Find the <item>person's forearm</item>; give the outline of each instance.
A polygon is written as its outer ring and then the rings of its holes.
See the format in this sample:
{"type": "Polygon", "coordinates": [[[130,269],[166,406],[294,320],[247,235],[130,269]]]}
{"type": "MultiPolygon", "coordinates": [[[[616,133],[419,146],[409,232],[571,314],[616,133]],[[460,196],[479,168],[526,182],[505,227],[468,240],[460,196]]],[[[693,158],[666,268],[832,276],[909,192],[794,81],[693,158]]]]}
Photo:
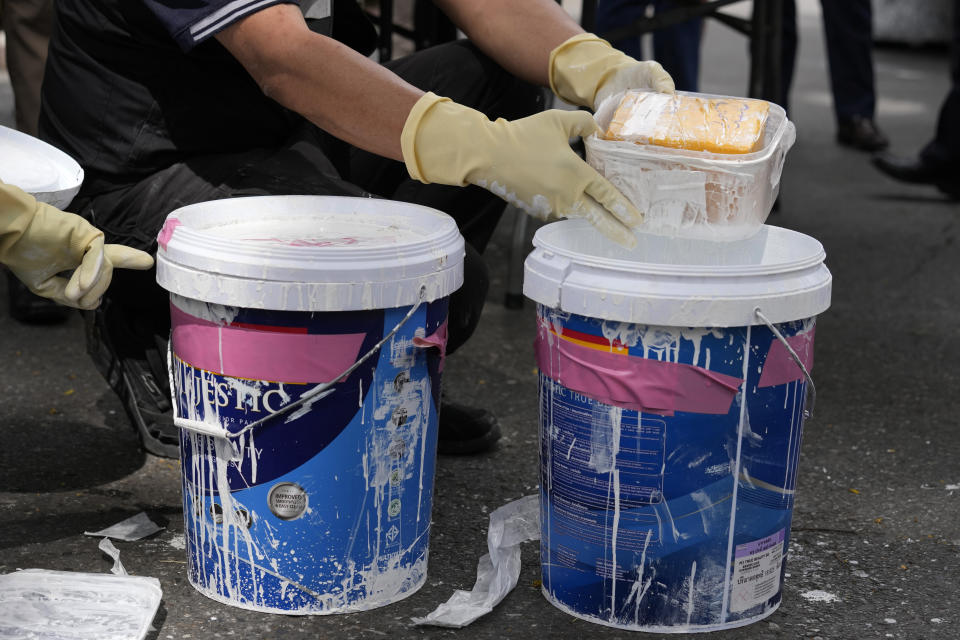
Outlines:
{"type": "Polygon", "coordinates": [[[385,157],[401,160],[400,134],[410,110],[423,93],[388,70],[332,39],[312,33],[307,28],[298,9],[293,5],[275,5],[242,20],[218,34],[217,38],[243,65],[266,94],[284,106],[302,115],[330,134],[358,147],[385,157]]]}
{"type": "Polygon", "coordinates": [[[549,86],[549,57],[552,50],[569,38],[584,31],[554,0],[435,0],[437,4],[478,47],[512,73],[529,82],[543,86],[549,86]]]}

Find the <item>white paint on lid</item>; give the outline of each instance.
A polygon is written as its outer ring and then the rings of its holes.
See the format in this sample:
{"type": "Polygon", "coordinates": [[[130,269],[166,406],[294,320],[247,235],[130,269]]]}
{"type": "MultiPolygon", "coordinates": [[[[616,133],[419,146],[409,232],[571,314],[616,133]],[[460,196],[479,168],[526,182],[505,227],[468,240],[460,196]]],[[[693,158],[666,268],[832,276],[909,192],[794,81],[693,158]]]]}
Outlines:
{"type": "Polygon", "coordinates": [[[157,281],[170,292],[204,302],[239,307],[297,311],[335,311],[401,307],[418,302],[423,289],[425,302],[448,296],[462,285],[464,242],[453,219],[439,211],[418,205],[378,199],[325,196],[266,196],[228,199],[189,205],[171,213],[161,234],[157,260],[157,281]]]}
{"type": "Polygon", "coordinates": [[[759,324],[754,310],[759,307],[771,321],[776,323],[814,317],[829,307],[832,278],[824,263],[825,253],[821,244],[813,238],[791,230],[766,225],[751,238],[730,242],[681,239],[639,233],[637,247],[628,250],[607,240],[582,220],[563,220],[541,227],[534,236],[534,250],[525,261],[524,295],[551,308],[606,320],[680,327],[726,327],[759,324]]]}

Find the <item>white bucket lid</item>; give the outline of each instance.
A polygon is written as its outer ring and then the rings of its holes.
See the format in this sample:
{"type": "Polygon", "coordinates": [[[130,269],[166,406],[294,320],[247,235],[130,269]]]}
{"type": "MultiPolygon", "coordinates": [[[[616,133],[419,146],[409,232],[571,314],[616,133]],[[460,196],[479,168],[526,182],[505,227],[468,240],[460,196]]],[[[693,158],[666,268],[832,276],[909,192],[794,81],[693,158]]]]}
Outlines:
{"type": "Polygon", "coordinates": [[[0,181],[16,186],[32,195],[38,200],[62,209],[70,203],[80,187],[84,176],[83,171],[77,162],[60,150],[38,139],[10,128],[0,126],[0,181]]]}
{"type": "Polygon", "coordinates": [[[715,242],[638,234],[638,246],[630,251],[607,241],[584,220],[563,220],[541,227],[534,236],[534,250],[525,261],[524,294],[536,302],[571,313],[615,321],[683,327],[728,327],[761,324],[754,312],[758,308],[774,323],[803,319],[817,315],[829,307],[832,277],[824,262],[826,253],[818,240],[797,232],[767,225],[751,238],[732,242],[715,242]]]}
{"type": "Polygon", "coordinates": [[[463,284],[464,241],[453,219],[440,211],[417,205],[381,199],[325,196],[265,196],[225,199],[186,206],[170,213],[158,237],[157,282],[167,290],[195,300],[240,307],[295,311],[331,311],[391,308],[416,304],[424,288],[424,302],[450,295],[463,284]]]}

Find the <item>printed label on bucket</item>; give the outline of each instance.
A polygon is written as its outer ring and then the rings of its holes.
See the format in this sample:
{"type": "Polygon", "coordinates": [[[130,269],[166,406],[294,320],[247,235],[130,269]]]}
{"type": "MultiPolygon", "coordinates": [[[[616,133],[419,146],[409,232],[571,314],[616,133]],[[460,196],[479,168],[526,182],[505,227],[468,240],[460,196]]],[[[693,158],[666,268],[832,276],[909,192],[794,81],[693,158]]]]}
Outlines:
{"type": "Polygon", "coordinates": [[[730,599],[730,612],[742,612],[767,601],[779,591],[785,533],[782,529],[775,534],[759,540],[737,546],[734,553],[735,560],[730,599]]]}
{"type": "MultiPolygon", "coordinates": [[[[655,631],[711,630],[733,626],[771,613],[779,604],[800,444],[805,383],[796,364],[784,362],[767,327],[692,329],[616,323],[541,308],[537,352],[540,369],[541,427],[541,553],[544,590],[550,600],[572,614],[618,627],[655,631]]],[[[812,352],[813,320],[780,324],[779,328],[796,347],[812,352]]]]}
{"type": "MultiPolygon", "coordinates": [[[[331,387],[333,393],[228,440],[184,430],[181,435],[184,504],[190,580],[198,590],[213,598],[242,608],[289,613],[324,613],[367,609],[389,603],[415,591],[425,580],[435,455],[441,349],[418,347],[414,342],[445,328],[446,299],[422,305],[392,339],[360,367],[331,387]]],[[[239,433],[243,426],[272,413],[321,382],[333,380],[370,349],[405,316],[409,308],[355,312],[318,313],[233,310],[223,316],[224,309],[176,298],[179,313],[174,313],[173,364],[174,397],[182,416],[239,433]],[[236,350],[252,343],[262,346],[259,362],[236,350]],[[282,381],[265,377],[280,372],[282,381]],[[214,372],[196,365],[203,360],[214,372]],[[301,349],[297,360],[286,357],[301,349]]]]}

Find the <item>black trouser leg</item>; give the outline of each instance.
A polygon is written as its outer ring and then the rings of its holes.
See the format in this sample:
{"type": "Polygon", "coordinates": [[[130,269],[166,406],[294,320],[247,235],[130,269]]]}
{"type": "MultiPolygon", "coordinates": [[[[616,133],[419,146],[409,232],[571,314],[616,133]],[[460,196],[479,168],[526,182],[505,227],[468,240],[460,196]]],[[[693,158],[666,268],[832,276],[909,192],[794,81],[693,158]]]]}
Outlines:
{"type": "Polygon", "coordinates": [[[945,166],[960,169],[960,0],[954,0],[954,15],[953,36],[951,46],[951,88],[940,109],[935,135],[933,139],[921,152],[921,158],[932,166],[945,166]]]}
{"type": "Polygon", "coordinates": [[[835,115],[838,121],[860,116],[870,119],[874,118],[875,102],[874,74],[872,56],[872,14],[870,0],[821,0],[824,29],[835,115]]]}

